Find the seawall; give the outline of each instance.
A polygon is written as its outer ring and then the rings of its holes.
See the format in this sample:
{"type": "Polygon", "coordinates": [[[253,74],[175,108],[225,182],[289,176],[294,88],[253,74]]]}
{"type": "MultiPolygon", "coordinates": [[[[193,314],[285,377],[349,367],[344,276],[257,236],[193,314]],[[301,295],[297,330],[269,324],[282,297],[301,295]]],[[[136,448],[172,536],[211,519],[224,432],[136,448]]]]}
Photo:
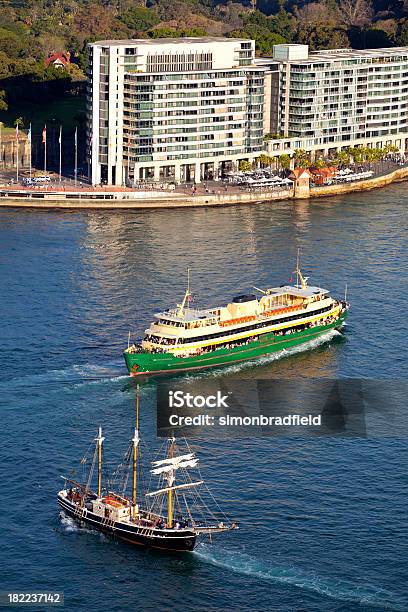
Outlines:
{"type": "Polygon", "coordinates": [[[11,196],[5,197],[0,197],[0,207],[32,208],[41,209],[68,209],[72,210],[85,209],[107,209],[111,210],[138,209],[177,208],[211,206],[222,206],[242,204],[251,204],[268,201],[288,200],[293,199],[292,189],[282,192],[271,191],[267,192],[245,193],[246,192],[235,193],[211,194],[191,196],[169,194],[167,199],[164,194],[161,198],[145,199],[96,200],[84,197],[80,199],[53,199],[50,193],[44,199],[24,197],[19,198],[11,196]]]}
{"type": "MultiPolygon", "coordinates": [[[[86,209],[107,210],[151,209],[238,205],[298,199],[292,189],[283,191],[245,192],[234,193],[228,192],[217,194],[192,195],[174,194],[162,195],[151,198],[96,200],[91,198],[87,198],[85,193],[75,199],[48,192],[44,198],[38,198],[38,192],[36,192],[37,197],[17,196],[9,194],[5,195],[5,190],[0,190],[0,207],[7,208],[61,209],[76,210],[86,209]]],[[[330,185],[310,188],[309,198],[336,196],[349,193],[374,189],[386,186],[394,182],[405,180],[408,176],[408,167],[404,167],[383,175],[368,179],[351,183],[330,185]]]]}
{"type": "Polygon", "coordinates": [[[405,180],[408,176],[408,166],[383,175],[351,183],[339,184],[310,188],[310,198],[332,196],[355,192],[374,189],[386,186],[394,182],[405,180]]]}

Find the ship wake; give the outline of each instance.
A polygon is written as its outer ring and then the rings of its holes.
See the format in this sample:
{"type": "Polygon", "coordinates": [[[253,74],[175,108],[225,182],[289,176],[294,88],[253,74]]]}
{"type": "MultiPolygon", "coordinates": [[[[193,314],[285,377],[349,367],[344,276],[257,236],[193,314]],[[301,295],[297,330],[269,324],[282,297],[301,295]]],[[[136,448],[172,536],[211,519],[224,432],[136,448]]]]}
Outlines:
{"type": "Polygon", "coordinates": [[[200,544],[194,553],[199,559],[216,566],[259,579],[310,591],[339,601],[350,602],[386,610],[399,611],[403,612],[407,610],[408,601],[404,602],[400,600],[392,593],[385,589],[371,585],[357,584],[350,581],[339,579],[330,579],[321,577],[315,573],[307,572],[293,566],[286,566],[277,565],[267,560],[257,559],[238,551],[229,551],[225,549],[218,549],[214,546],[200,544]]]}
{"type": "Polygon", "coordinates": [[[59,515],[61,527],[63,532],[67,534],[78,533],[82,533],[95,534],[99,535],[103,538],[105,538],[104,534],[99,531],[90,528],[84,524],[76,521],[71,517],[64,513],[62,510],[59,515]]]}
{"type": "MultiPolygon", "coordinates": [[[[257,357],[253,359],[223,367],[222,370],[223,374],[232,374],[256,366],[262,366],[267,364],[296,354],[315,349],[322,345],[326,344],[334,339],[343,337],[342,333],[333,329],[319,336],[319,337],[301,344],[278,351],[262,357],[257,357]]],[[[198,378],[219,376],[220,368],[215,367],[207,372],[203,372],[198,375],[195,373],[187,374],[187,378],[198,378]]]]}
{"type": "Polygon", "coordinates": [[[33,374],[29,373],[9,379],[0,383],[0,388],[5,387],[12,386],[13,390],[22,389],[33,386],[51,385],[55,384],[75,387],[90,384],[104,384],[128,379],[128,375],[122,374],[123,370],[123,366],[122,361],[118,362],[113,362],[105,365],[85,364],[72,365],[62,369],[55,369],[33,374]]]}

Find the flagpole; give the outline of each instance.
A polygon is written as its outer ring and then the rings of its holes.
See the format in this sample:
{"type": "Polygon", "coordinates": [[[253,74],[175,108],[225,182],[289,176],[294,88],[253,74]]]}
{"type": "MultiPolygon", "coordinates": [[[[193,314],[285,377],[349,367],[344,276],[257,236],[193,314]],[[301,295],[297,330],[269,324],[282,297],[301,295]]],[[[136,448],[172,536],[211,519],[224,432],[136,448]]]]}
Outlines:
{"type": "Polygon", "coordinates": [[[45,133],[44,140],[44,171],[46,174],[47,158],[47,141],[46,130],[46,126],[45,124],[44,133],[45,133]]]}
{"type": "Polygon", "coordinates": [[[30,122],[29,133],[29,139],[28,137],[29,143],[29,176],[31,180],[32,174],[32,130],[31,132],[32,128],[31,124],[30,122]]]}
{"type": "Polygon", "coordinates": [[[60,125],[59,142],[59,181],[61,184],[62,178],[62,125],[60,125]]]}
{"type": "Polygon", "coordinates": [[[75,185],[77,185],[77,126],[75,129],[75,164],[74,173],[75,185]]]}
{"type": "Polygon", "coordinates": [[[16,128],[16,147],[17,151],[16,162],[16,181],[18,184],[19,178],[19,126],[17,123],[16,128]]]}

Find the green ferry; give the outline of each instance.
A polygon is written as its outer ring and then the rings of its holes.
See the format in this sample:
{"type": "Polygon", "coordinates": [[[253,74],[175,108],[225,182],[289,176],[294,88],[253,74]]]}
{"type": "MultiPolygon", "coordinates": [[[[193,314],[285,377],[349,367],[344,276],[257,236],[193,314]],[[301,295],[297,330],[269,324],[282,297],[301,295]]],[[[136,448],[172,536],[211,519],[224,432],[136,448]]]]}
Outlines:
{"type": "Polygon", "coordinates": [[[147,330],[140,344],[129,345],[123,353],[129,374],[133,376],[171,373],[225,366],[244,361],[253,361],[279,351],[311,341],[331,330],[342,328],[350,308],[345,296],[343,301],[329,296],[329,291],[319,287],[309,286],[297,265],[297,283],[264,290],[253,288],[262,295],[249,294],[236,296],[228,305],[205,309],[191,308],[192,297],[189,280],[182,303],[176,307],[154,315],[155,319],[147,330]]]}

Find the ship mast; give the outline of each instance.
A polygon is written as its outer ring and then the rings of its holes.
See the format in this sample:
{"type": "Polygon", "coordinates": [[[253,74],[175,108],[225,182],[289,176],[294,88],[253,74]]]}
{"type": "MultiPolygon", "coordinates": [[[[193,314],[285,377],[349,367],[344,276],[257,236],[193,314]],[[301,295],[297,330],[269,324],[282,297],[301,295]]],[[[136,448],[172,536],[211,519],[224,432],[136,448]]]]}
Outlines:
{"type": "Polygon", "coordinates": [[[183,299],[181,304],[179,305],[178,316],[181,317],[183,316],[184,310],[186,303],[191,295],[190,286],[190,268],[188,268],[187,273],[187,288],[183,299]]]}
{"type": "Polygon", "coordinates": [[[97,449],[98,457],[98,483],[97,492],[98,498],[101,497],[101,493],[102,487],[101,488],[102,478],[102,445],[105,438],[102,435],[102,429],[103,428],[99,427],[98,433],[98,437],[95,440],[97,449]]]}
{"type": "Polygon", "coordinates": [[[302,289],[307,289],[307,278],[304,278],[301,272],[300,268],[299,253],[299,248],[297,251],[297,255],[296,270],[295,270],[297,277],[297,286],[299,289],[299,285],[302,289]]]}
{"type": "Polygon", "coordinates": [[[139,406],[140,392],[139,385],[137,385],[136,396],[135,426],[134,433],[134,437],[132,438],[133,446],[133,484],[132,499],[134,511],[135,516],[137,513],[137,456],[139,440],[139,406]]]}
{"type": "Polygon", "coordinates": [[[167,457],[162,460],[152,462],[153,468],[150,473],[160,476],[163,475],[167,485],[155,491],[145,493],[148,497],[153,496],[167,494],[167,525],[170,529],[173,527],[174,503],[173,491],[198,486],[203,484],[202,480],[195,482],[188,482],[184,484],[175,485],[175,475],[177,470],[181,468],[193,468],[197,466],[198,460],[192,452],[182,455],[175,455],[175,451],[177,450],[175,437],[168,439],[168,448],[167,457]]]}
{"type": "MultiPolygon", "coordinates": [[[[174,483],[175,479],[175,470],[171,470],[167,478],[169,490],[168,491],[168,528],[172,529],[173,523],[173,492],[172,487],[174,483]]],[[[169,458],[173,458],[174,447],[174,443],[175,439],[173,437],[170,441],[169,453],[168,454],[169,458]]]]}

